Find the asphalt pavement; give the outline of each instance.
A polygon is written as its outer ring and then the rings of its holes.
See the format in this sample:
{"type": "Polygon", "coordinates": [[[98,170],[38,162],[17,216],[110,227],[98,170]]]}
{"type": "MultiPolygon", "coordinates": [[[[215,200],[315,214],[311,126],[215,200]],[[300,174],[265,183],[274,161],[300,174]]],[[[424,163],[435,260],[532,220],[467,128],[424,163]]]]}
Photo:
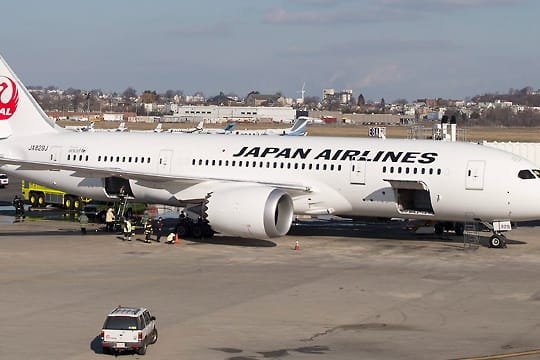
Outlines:
{"type": "Polygon", "coordinates": [[[464,246],[463,238],[451,236],[415,235],[403,229],[405,223],[298,223],[288,236],[271,240],[253,240],[222,236],[195,241],[182,239],[178,245],[142,242],[142,234],[129,243],[117,235],[103,232],[99,225],[92,224],[88,235],[81,235],[76,222],[30,218],[23,222],[14,222],[13,216],[3,215],[0,219],[0,321],[3,330],[0,339],[0,359],[88,359],[113,357],[101,353],[99,333],[106,314],[118,305],[147,307],[157,318],[159,338],[144,356],[128,354],[119,358],[252,360],[261,359],[419,359],[507,358],[532,359],[540,357],[540,317],[537,312],[540,296],[540,228],[533,225],[520,227],[511,233],[508,249],[490,249],[485,246],[488,233],[479,233],[481,245],[475,249],[464,246]],[[297,240],[300,249],[293,250],[297,240]]]}

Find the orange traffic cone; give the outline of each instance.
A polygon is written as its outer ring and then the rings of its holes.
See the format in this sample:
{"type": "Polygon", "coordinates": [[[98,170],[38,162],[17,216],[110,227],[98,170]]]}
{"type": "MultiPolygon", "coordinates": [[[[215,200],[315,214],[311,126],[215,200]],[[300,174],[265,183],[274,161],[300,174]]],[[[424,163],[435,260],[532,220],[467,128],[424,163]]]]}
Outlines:
{"type": "Polygon", "coordinates": [[[295,243],[294,250],[299,250],[299,243],[297,240],[295,243]]]}
{"type": "Polygon", "coordinates": [[[178,233],[176,233],[175,238],[175,244],[179,244],[179,238],[178,233]]]}

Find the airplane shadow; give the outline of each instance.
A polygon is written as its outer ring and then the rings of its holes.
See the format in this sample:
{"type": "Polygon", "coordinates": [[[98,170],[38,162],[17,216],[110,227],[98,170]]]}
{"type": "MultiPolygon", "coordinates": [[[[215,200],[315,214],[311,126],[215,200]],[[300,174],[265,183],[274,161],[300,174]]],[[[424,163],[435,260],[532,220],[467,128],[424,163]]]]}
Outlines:
{"type": "Polygon", "coordinates": [[[276,243],[268,240],[255,239],[234,237],[230,236],[213,236],[215,237],[198,239],[190,238],[185,240],[181,239],[180,242],[184,241],[188,245],[212,244],[215,245],[236,246],[245,247],[274,247],[278,245],[276,243]]]}
{"type": "MultiPolygon", "coordinates": [[[[474,238],[467,243],[465,237],[456,235],[452,232],[446,232],[441,235],[433,234],[416,234],[409,230],[405,229],[404,223],[398,222],[384,222],[362,223],[347,221],[343,222],[327,221],[303,221],[299,222],[295,222],[287,235],[311,237],[312,236],[322,236],[365,239],[410,241],[441,242],[449,244],[453,246],[462,248],[466,245],[474,245],[474,238]]],[[[489,247],[491,233],[481,231],[477,233],[478,239],[478,245],[484,247],[489,247]]],[[[507,238],[507,245],[522,245],[527,244],[527,242],[507,238]]]]}

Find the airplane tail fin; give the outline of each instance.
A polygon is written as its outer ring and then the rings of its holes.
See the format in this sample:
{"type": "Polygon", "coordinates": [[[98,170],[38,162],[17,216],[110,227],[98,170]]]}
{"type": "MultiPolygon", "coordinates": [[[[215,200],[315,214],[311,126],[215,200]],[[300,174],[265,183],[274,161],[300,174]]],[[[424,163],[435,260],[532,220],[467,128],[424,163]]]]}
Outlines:
{"type": "Polygon", "coordinates": [[[233,122],[229,123],[225,126],[223,130],[226,132],[228,131],[232,131],[232,130],[236,124],[236,122],[233,122]]]}
{"type": "Polygon", "coordinates": [[[202,122],[199,122],[195,129],[195,131],[202,131],[204,128],[204,121],[200,121],[202,122]]]}
{"type": "Polygon", "coordinates": [[[291,136],[295,136],[304,135],[305,133],[305,129],[308,122],[308,118],[304,117],[299,117],[295,122],[288,132],[285,134],[291,136]]]}
{"type": "Polygon", "coordinates": [[[53,122],[44,112],[27,89],[9,66],[2,56],[0,56],[0,139],[12,136],[19,136],[52,133],[57,131],[53,122]]]}

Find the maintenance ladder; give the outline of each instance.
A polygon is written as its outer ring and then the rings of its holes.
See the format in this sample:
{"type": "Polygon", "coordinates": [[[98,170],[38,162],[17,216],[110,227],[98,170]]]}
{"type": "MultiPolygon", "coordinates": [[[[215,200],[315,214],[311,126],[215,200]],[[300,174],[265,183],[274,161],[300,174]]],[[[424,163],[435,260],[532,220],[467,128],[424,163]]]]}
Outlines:
{"type": "Polygon", "coordinates": [[[479,234],[478,236],[480,224],[476,222],[465,222],[464,227],[464,232],[463,236],[464,240],[464,250],[476,250],[480,247],[479,234]]]}

